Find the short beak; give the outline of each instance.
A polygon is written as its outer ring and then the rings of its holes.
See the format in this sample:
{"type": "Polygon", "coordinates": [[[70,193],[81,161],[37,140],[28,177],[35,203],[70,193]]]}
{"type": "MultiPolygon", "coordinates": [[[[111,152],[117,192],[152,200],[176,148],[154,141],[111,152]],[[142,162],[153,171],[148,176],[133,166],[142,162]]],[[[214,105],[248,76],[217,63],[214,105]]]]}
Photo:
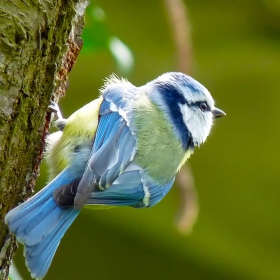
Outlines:
{"type": "Polygon", "coordinates": [[[214,110],[212,110],[212,113],[214,118],[218,118],[226,115],[226,113],[221,110],[217,108],[214,108],[214,110]]]}

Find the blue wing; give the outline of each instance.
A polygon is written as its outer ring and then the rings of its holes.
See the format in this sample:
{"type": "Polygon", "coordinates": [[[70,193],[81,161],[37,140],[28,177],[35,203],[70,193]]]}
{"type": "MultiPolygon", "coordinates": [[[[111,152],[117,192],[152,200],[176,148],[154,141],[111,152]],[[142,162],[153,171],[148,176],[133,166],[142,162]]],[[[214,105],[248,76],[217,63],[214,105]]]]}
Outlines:
{"type": "MultiPolygon", "coordinates": [[[[77,210],[85,204],[97,204],[115,206],[122,206],[145,207],[152,206],[162,199],[170,189],[174,181],[174,177],[170,182],[165,185],[157,185],[155,181],[146,174],[145,170],[138,165],[133,161],[137,151],[137,142],[128,125],[126,119],[117,112],[112,112],[112,107],[117,105],[112,106],[112,98],[110,101],[104,100],[100,108],[100,119],[90,158],[82,178],[78,185],[74,203],[77,210]]],[[[123,102],[130,102],[127,100],[121,100],[114,95],[112,95],[118,103],[118,107],[123,102]]],[[[125,117],[129,117],[129,123],[133,122],[133,114],[127,111],[125,117]]]]}

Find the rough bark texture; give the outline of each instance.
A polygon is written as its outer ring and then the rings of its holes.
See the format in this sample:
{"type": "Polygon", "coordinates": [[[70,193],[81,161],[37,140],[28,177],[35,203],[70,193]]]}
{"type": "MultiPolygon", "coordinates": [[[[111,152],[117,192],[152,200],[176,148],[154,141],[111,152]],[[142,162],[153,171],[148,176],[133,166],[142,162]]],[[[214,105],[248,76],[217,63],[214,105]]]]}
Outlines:
{"type": "Polygon", "coordinates": [[[31,195],[38,173],[44,147],[44,137],[48,131],[50,120],[50,114],[48,108],[51,98],[56,100],[64,94],[67,82],[67,75],[74,63],[82,45],[82,41],[80,37],[84,23],[83,16],[88,0],[1,0],[0,5],[0,280],[7,279],[12,258],[17,247],[14,236],[10,234],[4,223],[4,218],[7,212],[31,195]]]}

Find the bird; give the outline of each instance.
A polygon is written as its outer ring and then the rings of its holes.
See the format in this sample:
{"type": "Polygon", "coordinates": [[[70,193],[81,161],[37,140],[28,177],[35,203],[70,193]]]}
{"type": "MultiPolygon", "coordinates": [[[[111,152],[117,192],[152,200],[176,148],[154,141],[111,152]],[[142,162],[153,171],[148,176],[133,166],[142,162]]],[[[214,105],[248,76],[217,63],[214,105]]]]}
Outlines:
{"type": "Polygon", "coordinates": [[[23,244],[26,265],[34,279],[42,279],[46,274],[62,237],[85,205],[107,208],[118,206],[128,206],[136,208],[152,207],[162,200],[172,187],[176,174],[198,146],[204,143],[210,132],[214,119],[226,115],[223,111],[215,107],[213,98],[204,86],[188,75],[178,72],[168,72],[142,86],[136,87],[127,80],[113,75],[109,76],[100,90],[100,96],[72,114],[68,119],[63,119],[58,106],[52,106],[58,117],[55,123],[58,130],[47,137],[46,159],[49,166],[50,181],[44,188],[29,199],[13,209],[6,215],[5,221],[10,231],[16,235],[17,241],[23,244]]]}

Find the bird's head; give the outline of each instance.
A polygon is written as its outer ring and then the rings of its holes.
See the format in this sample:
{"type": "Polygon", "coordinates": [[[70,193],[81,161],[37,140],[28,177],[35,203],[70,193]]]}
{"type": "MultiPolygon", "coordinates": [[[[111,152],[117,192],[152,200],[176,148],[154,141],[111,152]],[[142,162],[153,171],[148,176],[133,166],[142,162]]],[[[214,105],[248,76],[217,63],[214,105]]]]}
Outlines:
{"type": "Polygon", "coordinates": [[[153,87],[152,90],[149,91],[151,98],[163,111],[175,129],[176,133],[182,141],[184,147],[188,149],[190,145],[198,146],[204,142],[209,134],[213,123],[213,119],[226,115],[223,111],[215,107],[213,98],[207,89],[193,78],[182,73],[173,72],[169,73],[165,73],[146,85],[153,87]]]}

